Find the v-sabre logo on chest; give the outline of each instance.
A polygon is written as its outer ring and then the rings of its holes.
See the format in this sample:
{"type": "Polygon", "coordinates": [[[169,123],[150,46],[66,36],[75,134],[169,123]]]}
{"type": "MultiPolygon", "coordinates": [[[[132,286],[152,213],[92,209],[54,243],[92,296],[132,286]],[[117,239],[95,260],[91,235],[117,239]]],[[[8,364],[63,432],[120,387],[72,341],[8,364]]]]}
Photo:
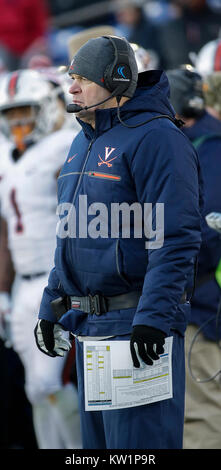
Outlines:
{"type": "Polygon", "coordinates": [[[104,164],[108,166],[106,167],[112,167],[112,163],[111,162],[117,158],[117,156],[113,156],[113,152],[117,149],[115,148],[109,147],[105,147],[105,155],[103,159],[100,155],[99,153],[98,158],[99,156],[98,166],[100,166],[104,164]]]}

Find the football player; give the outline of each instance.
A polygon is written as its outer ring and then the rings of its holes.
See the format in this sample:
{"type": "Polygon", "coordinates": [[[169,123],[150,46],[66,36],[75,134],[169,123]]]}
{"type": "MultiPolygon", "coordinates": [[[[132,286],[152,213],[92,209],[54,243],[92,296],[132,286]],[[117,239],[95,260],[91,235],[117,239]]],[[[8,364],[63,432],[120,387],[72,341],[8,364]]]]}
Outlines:
{"type": "Polygon", "coordinates": [[[25,388],[27,396],[32,406],[34,427],[39,448],[81,448],[81,440],[79,433],[79,419],[76,387],[71,381],[63,385],[62,376],[67,357],[66,346],[69,341],[66,333],[59,330],[57,334],[64,336],[63,347],[59,352],[60,357],[54,359],[42,354],[38,349],[32,337],[43,289],[53,262],[53,255],[55,246],[57,187],[56,178],[64,162],[71,143],[77,131],[73,121],[73,129],[65,125],[65,117],[61,120],[61,109],[58,105],[58,90],[42,74],[32,70],[20,70],[6,74],[0,81],[0,125],[3,132],[11,142],[1,146],[0,171],[1,226],[0,243],[0,314],[2,321],[10,311],[11,325],[11,341],[14,349],[22,360],[25,372],[25,388]]]}

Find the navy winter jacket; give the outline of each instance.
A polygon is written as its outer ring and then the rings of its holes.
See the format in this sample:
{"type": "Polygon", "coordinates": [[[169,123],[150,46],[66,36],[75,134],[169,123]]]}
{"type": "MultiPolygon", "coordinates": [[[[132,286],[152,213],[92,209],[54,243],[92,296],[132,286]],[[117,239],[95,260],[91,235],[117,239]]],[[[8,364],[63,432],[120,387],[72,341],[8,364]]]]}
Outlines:
{"type": "MultiPolygon", "coordinates": [[[[49,302],[65,294],[82,296],[99,293],[110,296],[137,290],[143,290],[137,309],[126,309],[108,312],[100,316],[90,315],[71,309],[60,320],[64,327],[77,334],[95,336],[125,334],[130,333],[132,326],[139,324],[148,325],[160,329],[169,335],[172,328],[184,333],[190,312],[189,302],[182,304],[180,300],[185,290],[192,285],[195,261],[201,244],[201,225],[199,186],[199,168],[197,154],[188,138],[167,118],[156,119],[139,127],[129,129],[119,122],[116,108],[96,111],[96,130],[92,129],[90,125],[81,122],[82,130],[74,140],[67,158],[58,179],[58,207],[66,203],[67,212],[61,211],[60,218],[68,224],[67,214],[73,203],[77,220],[82,219],[83,211],[79,196],[87,195],[87,207],[99,202],[104,204],[110,213],[112,203],[153,203],[153,227],[156,222],[155,212],[156,204],[164,204],[164,242],[161,247],[145,249],[146,237],[138,238],[111,237],[109,225],[107,237],[73,236],[57,237],[57,246],[55,254],[55,265],[50,274],[48,284],[44,291],[40,309],[39,318],[56,321],[49,302]]],[[[163,71],[150,71],[140,75],[136,94],[120,108],[121,118],[129,125],[135,125],[160,114],[174,116],[174,111],[168,100],[169,90],[168,79],[163,71]]],[[[96,216],[89,214],[87,219],[91,220],[96,216]]]]}
{"type": "Polygon", "coordinates": [[[202,242],[198,260],[198,264],[197,287],[191,303],[191,323],[202,327],[205,336],[212,340],[216,340],[218,335],[221,339],[221,323],[219,320],[219,334],[216,325],[216,316],[219,303],[221,299],[221,290],[215,279],[214,275],[221,256],[221,238],[219,234],[208,226],[205,220],[205,216],[211,212],[221,212],[221,122],[206,112],[199,118],[194,125],[188,128],[183,128],[183,132],[188,136],[193,143],[203,136],[210,137],[197,147],[203,182],[204,192],[204,199],[202,229],[202,242]]]}

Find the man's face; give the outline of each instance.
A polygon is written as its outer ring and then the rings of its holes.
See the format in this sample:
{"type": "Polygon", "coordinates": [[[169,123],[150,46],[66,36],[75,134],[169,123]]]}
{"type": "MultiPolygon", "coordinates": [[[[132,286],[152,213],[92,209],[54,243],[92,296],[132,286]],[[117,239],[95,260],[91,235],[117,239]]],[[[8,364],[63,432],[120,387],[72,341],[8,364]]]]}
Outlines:
{"type": "Polygon", "coordinates": [[[9,132],[13,139],[17,148],[21,151],[25,151],[25,137],[30,134],[33,130],[35,126],[35,112],[31,106],[24,106],[20,107],[17,107],[9,109],[4,112],[4,117],[6,118],[9,128],[9,132]]]}
{"type": "MultiPolygon", "coordinates": [[[[107,98],[112,94],[108,90],[89,80],[85,78],[74,74],[70,76],[72,77],[73,83],[69,89],[69,93],[73,95],[73,103],[78,105],[82,107],[90,106],[107,98]]],[[[101,105],[95,106],[89,110],[83,110],[77,113],[77,117],[81,119],[86,122],[90,122],[94,113],[97,108],[101,109],[106,107],[106,102],[101,105]]]]}

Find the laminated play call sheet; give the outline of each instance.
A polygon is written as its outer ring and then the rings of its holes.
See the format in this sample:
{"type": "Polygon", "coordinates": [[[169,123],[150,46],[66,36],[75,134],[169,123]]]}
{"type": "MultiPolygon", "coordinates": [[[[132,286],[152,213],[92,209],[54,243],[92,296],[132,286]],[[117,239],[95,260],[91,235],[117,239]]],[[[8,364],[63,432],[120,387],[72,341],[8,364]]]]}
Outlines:
{"type": "Polygon", "coordinates": [[[85,411],[93,411],[106,410],[133,407],[171,398],[173,397],[172,386],[172,343],[173,337],[169,337],[165,339],[164,352],[156,362],[151,366],[146,365],[140,359],[140,368],[134,368],[130,352],[130,341],[84,341],[84,373],[85,395],[85,411]]]}

